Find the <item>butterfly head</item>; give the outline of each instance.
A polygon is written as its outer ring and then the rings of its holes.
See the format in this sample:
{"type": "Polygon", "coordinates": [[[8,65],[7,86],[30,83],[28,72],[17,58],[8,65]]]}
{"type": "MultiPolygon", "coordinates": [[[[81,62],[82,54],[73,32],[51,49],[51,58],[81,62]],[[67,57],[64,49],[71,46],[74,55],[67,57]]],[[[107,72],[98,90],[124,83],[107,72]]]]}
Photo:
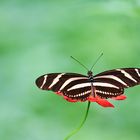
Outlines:
{"type": "Polygon", "coordinates": [[[88,74],[87,72],[89,80],[92,81],[93,81],[93,72],[92,71],[88,71],[88,74]]]}
{"type": "Polygon", "coordinates": [[[88,76],[93,76],[93,72],[92,71],[88,71],[87,75],[88,73],[88,76]]]}

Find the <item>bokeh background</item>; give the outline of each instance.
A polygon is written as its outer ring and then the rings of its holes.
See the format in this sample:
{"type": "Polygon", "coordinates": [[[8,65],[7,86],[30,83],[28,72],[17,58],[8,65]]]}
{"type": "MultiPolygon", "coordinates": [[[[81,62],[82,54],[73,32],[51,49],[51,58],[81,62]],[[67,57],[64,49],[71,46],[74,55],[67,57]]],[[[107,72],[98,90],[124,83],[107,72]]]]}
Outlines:
{"type": "MultiPolygon", "coordinates": [[[[90,68],[102,51],[104,55],[96,65],[93,70],[94,74],[110,69],[125,67],[140,67],[140,0],[45,0],[1,0],[0,3],[0,140],[63,140],[66,135],[72,130],[77,127],[83,118],[86,109],[87,103],[71,103],[67,102],[61,97],[56,95],[51,92],[42,91],[35,86],[35,79],[42,74],[53,72],[75,72],[83,74],[87,74],[86,70],[70,58],[71,55],[75,57],[85,65],[90,68]]],[[[130,140],[140,140],[140,85],[126,90],[127,100],[123,101],[111,101],[115,105],[115,109],[109,108],[103,108],[96,104],[92,103],[87,121],[84,126],[71,140],[130,140]]]]}

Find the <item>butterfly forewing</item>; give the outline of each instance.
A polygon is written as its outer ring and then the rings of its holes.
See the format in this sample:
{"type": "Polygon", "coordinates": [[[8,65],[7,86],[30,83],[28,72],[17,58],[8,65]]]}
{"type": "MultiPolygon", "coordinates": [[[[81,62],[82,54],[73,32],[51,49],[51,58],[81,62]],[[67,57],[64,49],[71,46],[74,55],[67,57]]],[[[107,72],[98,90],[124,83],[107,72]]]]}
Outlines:
{"type": "Polygon", "coordinates": [[[36,80],[36,85],[40,88],[44,90],[51,90],[58,93],[59,92],[63,93],[61,94],[68,97],[72,99],[78,99],[82,101],[86,99],[89,95],[91,92],[91,87],[89,82],[88,77],[80,74],[74,73],[50,73],[52,74],[47,74],[40,77],[36,80]]]}
{"type": "Polygon", "coordinates": [[[95,76],[94,77],[94,82],[98,82],[96,81],[101,82],[110,83],[119,87],[126,88],[140,84],[140,69],[136,68],[123,68],[121,69],[117,69],[106,71],[95,76]]]}

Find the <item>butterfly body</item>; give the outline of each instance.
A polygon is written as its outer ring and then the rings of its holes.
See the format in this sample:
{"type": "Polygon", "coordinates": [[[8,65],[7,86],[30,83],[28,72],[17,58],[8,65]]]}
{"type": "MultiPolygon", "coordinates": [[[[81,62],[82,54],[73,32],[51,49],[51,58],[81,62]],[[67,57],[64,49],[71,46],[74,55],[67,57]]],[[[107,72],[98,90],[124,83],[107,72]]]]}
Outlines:
{"type": "Polygon", "coordinates": [[[123,95],[124,93],[124,88],[126,88],[134,86],[140,84],[140,69],[138,68],[123,68],[121,69],[116,69],[103,72],[98,74],[94,76],[93,75],[92,71],[88,71],[88,72],[87,76],[81,74],[75,73],[52,73],[41,76],[36,80],[36,84],[40,89],[45,90],[51,90],[60,95],[64,97],[67,101],[72,102],[83,101],[81,102],[87,101],[96,102],[100,105],[104,107],[114,107],[110,102],[105,99],[109,98],[117,100],[123,100],[127,97],[123,95]]]}

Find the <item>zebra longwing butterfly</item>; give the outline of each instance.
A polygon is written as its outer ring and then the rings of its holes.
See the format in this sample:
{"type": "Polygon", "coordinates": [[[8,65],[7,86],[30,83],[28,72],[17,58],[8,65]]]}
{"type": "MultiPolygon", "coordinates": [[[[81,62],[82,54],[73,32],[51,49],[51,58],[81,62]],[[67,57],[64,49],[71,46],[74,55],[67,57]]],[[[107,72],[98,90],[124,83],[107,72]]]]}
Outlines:
{"type": "Polygon", "coordinates": [[[109,98],[117,100],[123,100],[127,97],[124,95],[124,88],[126,88],[134,86],[140,84],[140,68],[122,68],[120,69],[116,69],[103,72],[98,74],[94,76],[93,75],[92,71],[88,71],[88,76],[76,73],[54,73],[46,74],[41,76],[36,80],[36,84],[40,89],[45,90],[51,90],[60,95],[64,97],[67,101],[72,102],[82,101],[83,102],[85,101],[96,102],[100,105],[104,107],[115,107],[110,102],[105,99],[109,98]]]}

